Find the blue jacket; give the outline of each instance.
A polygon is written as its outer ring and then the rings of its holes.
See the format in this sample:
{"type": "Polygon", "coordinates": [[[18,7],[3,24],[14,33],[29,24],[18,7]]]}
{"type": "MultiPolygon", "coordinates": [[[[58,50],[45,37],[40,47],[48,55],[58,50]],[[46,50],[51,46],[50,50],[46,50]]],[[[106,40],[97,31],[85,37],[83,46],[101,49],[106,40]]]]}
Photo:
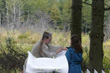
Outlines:
{"type": "Polygon", "coordinates": [[[81,61],[83,60],[81,51],[80,53],[75,52],[75,49],[71,47],[68,47],[68,49],[66,53],[66,57],[68,62],[69,68],[69,72],[67,73],[81,73],[81,61]]]}

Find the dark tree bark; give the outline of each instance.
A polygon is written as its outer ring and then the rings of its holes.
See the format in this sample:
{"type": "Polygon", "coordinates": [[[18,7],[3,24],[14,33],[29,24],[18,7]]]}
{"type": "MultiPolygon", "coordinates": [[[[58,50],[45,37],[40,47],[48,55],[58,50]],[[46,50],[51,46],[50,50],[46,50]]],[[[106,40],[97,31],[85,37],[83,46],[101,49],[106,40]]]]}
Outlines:
{"type": "Polygon", "coordinates": [[[3,4],[1,14],[1,25],[6,24],[3,22],[7,22],[5,21],[6,11],[6,1],[4,0],[2,0],[3,4]]]}
{"type": "Polygon", "coordinates": [[[82,9],[82,0],[72,0],[72,21],[70,27],[71,31],[71,35],[76,34],[79,36],[79,37],[81,41],[81,23],[82,9]]]}
{"type": "Polygon", "coordinates": [[[90,69],[91,73],[95,73],[93,71],[95,68],[97,72],[98,70],[98,73],[103,73],[101,71],[103,68],[103,39],[104,35],[103,31],[104,17],[104,0],[92,0],[92,22],[91,26],[90,41],[90,48],[89,55],[90,69]]]}

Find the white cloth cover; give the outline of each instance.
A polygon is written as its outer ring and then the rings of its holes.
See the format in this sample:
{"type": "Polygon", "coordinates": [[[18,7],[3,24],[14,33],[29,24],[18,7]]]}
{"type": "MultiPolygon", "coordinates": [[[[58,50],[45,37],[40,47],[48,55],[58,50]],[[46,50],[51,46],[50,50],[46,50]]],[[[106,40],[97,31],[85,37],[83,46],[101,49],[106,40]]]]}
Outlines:
{"type": "Polygon", "coordinates": [[[61,53],[57,54],[56,58],[45,58],[47,57],[39,58],[35,58],[28,50],[28,57],[26,67],[26,73],[53,73],[54,70],[56,73],[68,73],[68,63],[65,55],[66,51],[62,51],[61,53]]]}

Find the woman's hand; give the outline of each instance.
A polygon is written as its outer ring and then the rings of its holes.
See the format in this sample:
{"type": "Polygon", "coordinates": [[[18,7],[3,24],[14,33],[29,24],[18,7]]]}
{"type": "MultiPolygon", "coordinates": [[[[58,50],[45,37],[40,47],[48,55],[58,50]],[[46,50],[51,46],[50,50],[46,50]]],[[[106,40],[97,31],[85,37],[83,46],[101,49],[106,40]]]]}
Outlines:
{"type": "Polygon", "coordinates": [[[56,51],[57,54],[61,52],[62,52],[63,49],[61,48],[56,51]]]}
{"type": "Polygon", "coordinates": [[[62,48],[62,50],[67,50],[67,48],[62,48]]]}

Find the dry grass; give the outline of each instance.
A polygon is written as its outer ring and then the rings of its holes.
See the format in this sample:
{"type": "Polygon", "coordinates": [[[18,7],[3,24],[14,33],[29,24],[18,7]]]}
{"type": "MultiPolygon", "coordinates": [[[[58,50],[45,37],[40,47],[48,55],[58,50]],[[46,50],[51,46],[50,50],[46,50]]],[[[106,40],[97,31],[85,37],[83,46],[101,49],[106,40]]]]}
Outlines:
{"type": "MultiPolygon", "coordinates": [[[[0,33],[0,42],[2,42],[2,43],[6,41],[4,40],[8,37],[13,37],[14,41],[15,44],[18,45],[22,45],[22,48],[27,52],[29,50],[31,50],[32,46],[38,41],[41,39],[42,33],[37,33],[39,32],[33,33],[30,31],[25,32],[27,33],[21,33],[17,31],[10,31],[7,33],[8,32],[4,30],[4,31],[0,33]]],[[[67,47],[70,46],[70,32],[61,32],[57,31],[52,33],[53,34],[52,39],[52,40],[51,44],[55,45],[59,45],[63,47],[67,47]]],[[[89,35],[82,35],[82,44],[84,51],[85,51],[89,51],[89,41],[90,43],[89,35]]],[[[108,57],[110,60],[109,56],[110,58],[110,40],[107,41],[102,44],[104,44],[103,49],[104,47],[104,56],[108,57]]],[[[82,55],[84,56],[87,56],[86,52],[82,55]]]]}

